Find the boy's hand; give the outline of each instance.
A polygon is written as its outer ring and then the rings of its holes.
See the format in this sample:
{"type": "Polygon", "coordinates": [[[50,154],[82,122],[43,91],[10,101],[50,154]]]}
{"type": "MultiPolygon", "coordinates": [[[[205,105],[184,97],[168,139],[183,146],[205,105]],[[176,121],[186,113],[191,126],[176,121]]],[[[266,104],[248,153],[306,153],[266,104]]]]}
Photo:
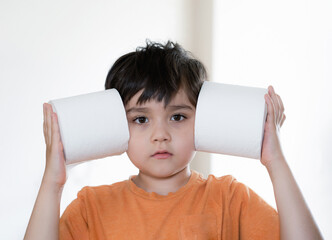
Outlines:
{"type": "Polygon", "coordinates": [[[265,125],[264,139],[263,142],[262,147],[261,162],[265,167],[269,168],[273,162],[277,161],[284,157],[281,147],[279,136],[279,132],[281,127],[285,121],[286,117],[284,113],[284,108],[283,103],[279,95],[275,93],[273,87],[269,85],[268,89],[268,93],[264,97],[267,104],[267,119],[265,125]]]}
{"type": "Polygon", "coordinates": [[[43,127],[46,146],[46,165],[43,179],[49,183],[54,184],[59,187],[62,188],[65,183],[67,178],[66,176],[66,172],[65,159],[63,151],[63,145],[61,141],[57,115],[53,112],[51,104],[44,103],[43,107],[44,119],[43,127]]]}

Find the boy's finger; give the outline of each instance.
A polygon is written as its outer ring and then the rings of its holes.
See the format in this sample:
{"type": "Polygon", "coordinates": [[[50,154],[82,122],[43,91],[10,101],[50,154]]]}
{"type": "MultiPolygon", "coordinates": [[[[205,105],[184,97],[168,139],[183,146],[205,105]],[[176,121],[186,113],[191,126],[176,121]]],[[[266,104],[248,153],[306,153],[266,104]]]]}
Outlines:
{"type": "Polygon", "coordinates": [[[44,105],[44,121],[43,125],[44,131],[44,136],[45,142],[48,147],[49,143],[48,132],[47,115],[47,105],[44,105]]]}
{"type": "Polygon", "coordinates": [[[43,129],[44,139],[46,135],[45,136],[46,128],[45,121],[46,121],[45,117],[46,119],[45,114],[45,102],[43,105],[43,129]]]}
{"type": "Polygon", "coordinates": [[[60,140],[59,128],[58,123],[58,119],[56,113],[52,113],[52,142],[54,143],[58,143],[60,140]]]}
{"type": "Polygon", "coordinates": [[[46,145],[50,144],[49,143],[48,132],[48,124],[47,109],[47,105],[45,102],[44,107],[44,136],[46,145]]]}
{"type": "Polygon", "coordinates": [[[279,103],[273,87],[271,86],[269,86],[269,90],[271,98],[272,98],[273,104],[275,108],[275,113],[276,121],[278,121],[280,116],[279,115],[279,103]]]}
{"type": "Polygon", "coordinates": [[[276,96],[278,100],[279,109],[279,113],[278,122],[281,123],[283,116],[283,109],[281,99],[279,95],[277,93],[276,96]]]}
{"type": "Polygon", "coordinates": [[[277,96],[279,100],[281,111],[284,112],[285,108],[284,110],[284,106],[281,98],[277,93],[277,96]]]}
{"type": "Polygon", "coordinates": [[[48,142],[51,146],[52,142],[51,141],[52,131],[52,121],[51,117],[52,109],[51,111],[50,106],[51,105],[47,104],[47,134],[48,142]]]}
{"type": "Polygon", "coordinates": [[[268,116],[267,120],[270,121],[272,121],[272,124],[274,124],[275,118],[274,108],[272,100],[269,94],[265,94],[265,98],[267,102],[268,107],[267,112],[268,112],[268,116]]]}
{"type": "Polygon", "coordinates": [[[277,106],[277,110],[276,115],[277,123],[280,123],[282,116],[280,101],[276,93],[275,95],[274,93],[275,97],[275,101],[277,106]]]}

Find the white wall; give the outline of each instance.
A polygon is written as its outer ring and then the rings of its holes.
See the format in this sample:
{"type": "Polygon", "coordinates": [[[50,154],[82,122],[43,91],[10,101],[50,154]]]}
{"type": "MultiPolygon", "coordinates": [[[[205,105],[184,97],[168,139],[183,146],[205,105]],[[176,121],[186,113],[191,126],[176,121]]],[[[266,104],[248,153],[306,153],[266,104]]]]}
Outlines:
{"type": "MultiPolygon", "coordinates": [[[[325,239],[332,239],[331,221],[332,215],[332,164],[331,159],[332,151],[331,147],[332,141],[332,81],[332,1],[313,0],[303,1],[297,0],[263,1],[256,0],[247,1],[215,0],[214,4],[213,49],[213,80],[226,83],[267,88],[269,84],[273,86],[282,99],[285,107],[286,120],[281,130],[281,137],[282,147],[288,162],[319,227],[325,239]]],[[[273,191],[267,171],[258,161],[236,157],[217,155],[212,155],[211,172],[217,175],[230,174],[248,185],[273,206],[275,206],[273,191]]]]}

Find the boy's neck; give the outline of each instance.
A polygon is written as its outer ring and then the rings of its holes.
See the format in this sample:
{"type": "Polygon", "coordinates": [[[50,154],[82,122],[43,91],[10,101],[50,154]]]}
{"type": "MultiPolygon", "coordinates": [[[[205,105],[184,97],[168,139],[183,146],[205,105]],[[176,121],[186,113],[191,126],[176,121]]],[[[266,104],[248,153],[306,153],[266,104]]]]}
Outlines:
{"type": "Polygon", "coordinates": [[[166,196],[167,194],[171,192],[175,193],[177,191],[182,187],[189,181],[191,174],[191,172],[189,166],[186,166],[184,169],[168,178],[157,178],[145,174],[140,171],[138,175],[134,178],[132,179],[136,186],[140,188],[141,188],[147,192],[154,192],[160,195],[166,196]]]}

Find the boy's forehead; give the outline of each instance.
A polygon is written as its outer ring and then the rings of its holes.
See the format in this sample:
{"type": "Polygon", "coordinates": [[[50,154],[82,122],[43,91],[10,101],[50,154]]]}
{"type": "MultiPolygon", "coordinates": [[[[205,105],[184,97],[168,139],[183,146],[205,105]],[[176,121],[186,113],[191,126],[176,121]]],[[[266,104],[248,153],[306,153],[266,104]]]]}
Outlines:
{"type": "MultiPolygon", "coordinates": [[[[168,105],[176,105],[183,104],[188,105],[194,108],[190,102],[186,93],[181,89],[179,90],[170,101],[168,105]]],[[[137,106],[141,106],[147,104],[137,104],[137,102],[142,93],[143,93],[144,89],[142,89],[133,96],[128,102],[125,107],[126,107],[126,109],[137,106]]],[[[146,103],[151,102],[157,102],[157,100],[153,99],[151,99],[146,103]]],[[[164,106],[164,101],[162,101],[160,102],[157,103],[162,103],[164,106]]]]}

